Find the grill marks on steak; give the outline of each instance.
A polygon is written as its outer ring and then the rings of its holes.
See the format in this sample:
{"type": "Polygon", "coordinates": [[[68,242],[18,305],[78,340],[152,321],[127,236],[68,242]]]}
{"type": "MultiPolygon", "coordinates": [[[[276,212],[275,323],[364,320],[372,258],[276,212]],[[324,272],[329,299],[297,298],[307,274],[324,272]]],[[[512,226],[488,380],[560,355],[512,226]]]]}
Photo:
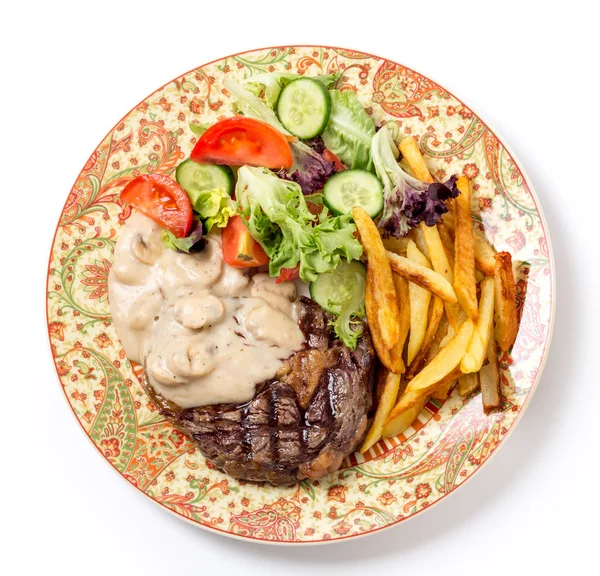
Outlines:
{"type": "Polygon", "coordinates": [[[237,478],[256,481],[267,481],[277,485],[293,484],[303,477],[317,478],[340,467],[343,458],[355,449],[365,433],[371,403],[373,350],[367,329],[353,352],[337,340],[329,324],[331,317],[310,299],[301,297],[301,310],[299,324],[306,337],[308,347],[289,358],[275,378],[257,385],[256,396],[248,403],[241,405],[228,404],[182,409],[158,395],[144,377],[143,386],[162,412],[173,424],[192,437],[202,452],[214,465],[237,478]]]}

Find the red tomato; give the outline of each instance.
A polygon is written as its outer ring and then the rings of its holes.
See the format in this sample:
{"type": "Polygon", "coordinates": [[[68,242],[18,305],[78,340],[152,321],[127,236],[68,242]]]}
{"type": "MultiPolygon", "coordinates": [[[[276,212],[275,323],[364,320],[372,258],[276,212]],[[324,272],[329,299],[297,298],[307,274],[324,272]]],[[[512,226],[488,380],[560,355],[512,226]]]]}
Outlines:
{"type": "Polygon", "coordinates": [[[123,201],[130,204],[171,232],[178,238],[182,238],[188,235],[193,221],[193,210],[188,195],[177,183],[168,176],[155,174],[137,176],[127,184],[122,191],[120,196],[123,201]]]}
{"type": "Polygon", "coordinates": [[[268,263],[269,259],[260,244],[252,238],[245,224],[240,216],[234,216],[229,219],[227,226],[222,230],[222,249],[224,261],[231,266],[238,268],[244,268],[260,266],[268,263]]]}
{"type": "Polygon", "coordinates": [[[290,281],[295,280],[299,278],[299,270],[300,266],[299,263],[296,267],[292,268],[282,268],[280,274],[276,280],[276,284],[279,284],[285,281],[290,281]]]}
{"type": "Polygon", "coordinates": [[[344,165],[338,157],[332,152],[328,149],[325,149],[322,155],[325,161],[334,163],[335,167],[338,172],[346,169],[344,165]]]}
{"type": "Polygon", "coordinates": [[[191,154],[191,159],[199,163],[212,163],[239,166],[245,165],[262,166],[273,169],[290,168],[293,164],[292,154],[287,138],[268,124],[251,118],[241,117],[223,119],[213,125],[200,137],[191,154]]]}

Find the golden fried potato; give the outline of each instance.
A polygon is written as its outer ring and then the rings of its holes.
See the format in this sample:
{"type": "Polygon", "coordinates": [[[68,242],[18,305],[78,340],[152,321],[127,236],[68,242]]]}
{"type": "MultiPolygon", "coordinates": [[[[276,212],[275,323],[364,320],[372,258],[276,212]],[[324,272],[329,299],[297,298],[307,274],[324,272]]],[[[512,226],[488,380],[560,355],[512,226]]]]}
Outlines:
{"type": "MultiPolygon", "coordinates": [[[[428,323],[428,311],[432,293],[427,290],[412,282],[409,282],[410,320],[410,329],[407,356],[407,362],[410,365],[420,349],[424,339],[428,323]]],[[[430,268],[429,262],[419,250],[413,241],[409,241],[407,249],[407,258],[426,268],[430,268]]]]}
{"type": "Polygon", "coordinates": [[[424,364],[433,343],[442,319],[444,315],[444,307],[443,302],[439,297],[434,295],[431,303],[428,323],[420,349],[409,366],[407,374],[407,379],[412,379],[422,368],[424,364]]]}
{"type": "Polygon", "coordinates": [[[373,293],[373,281],[369,281],[369,276],[370,270],[367,268],[367,280],[365,290],[365,309],[373,346],[381,363],[392,372],[399,373],[404,370],[404,364],[401,357],[392,357],[391,351],[383,341],[379,324],[379,318],[377,312],[377,303],[373,293]]]}
{"type": "Polygon", "coordinates": [[[405,343],[409,333],[411,320],[410,305],[408,282],[401,275],[393,274],[396,291],[397,301],[399,312],[399,331],[400,333],[398,342],[395,347],[391,350],[391,354],[394,364],[399,366],[399,372],[405,372],[405,366],[402,357],[405,343]]]}
{"type": "Polygon", "coordinates": [[[411,137],[407,137],[400,142],[399,149],[410,168],[414,176],[419,180],[429,183],[433,183],[433,179],[426,164],[415,139],[411,137]]]}
{"type": "Polygon", "coordinates": [[[444,247],[450,266],[454,271],[454,241],[448,229],[444,223],[440,219],[436,224],[440,238],[444,247]]]}
{"type": "Polygon", "coordinates": [[[392,271],[395,273],[403,276],[411,282],[437,295],[446,302],[451,302],[456,303],[457,299],[451,284],[440,274],[423,265],[417,263],[411,260],[388,251],[387,254],[392,271]]]}
{"type": "Polygon", "coordinates": [[[466,374],[480,371],[486,356],[493,325],[494,309],[494,278],[486,277],[481,284],[481,292],[479,306],[479,318],[467,351],[461,362],[461,371],[466,374]]]}
{"type": "MultiPolygon", "coordinates": [[[[434,226],[430,227],[421,222],[420,229],[423,233],[434,271],[441,275],[452,285],[454,284],[454,275],[442,243],[437,227],[434,226]]],[[[459,306],[451,301],[446,300],[445,306],[447,315],[450,323],[456,332],[458,328],[459,324],[458,320],[459,316],[459,306]]]]}
{"type": "Polygon", "coordinates": [[[382,438],[387,438],[396,436],[404,432],[408,427],[412,425],[424,407],[429,397],[426,396],[419,401],[412,407],[398,415],[397,417],[385,424],[382,433],[382,438]]]}
{"type": "Polygon", "coordinates": [[[460,367],[457,367],[439,383],[437,388],[433,391],[432,398],[441,401],[445,401],[447,398],[451,388],[456,384],[457,380],[462,374],[460,367]]]}
{"type": "Polygon", "coordinates": [[[455,262],[454,269],[454,289],[460,304],[469,317],[476,323],[478,318],[478,310],[476,293],[475,270],[474,236],[471,215],[471,189],[469,179],[462,175],[457,182],[457,186],[461,193],[455,200],[454,204],[455,208],[456,225],[455,229],[454,258],[455,262]]]}
{"type": "Polygon", "coordinates": [[[516,301],[516,294],[514,276],[512,266],[512,259],[510,253],[506,252],[502,252],[495,255],[495,272],[494,276],[495,282],[495,337],[498,344],[503,351],[507,352],[514,342],[518,332],[519,325],[517,316],[516,301]]]}
{"type": "Polygon", "coordinates": [[[377,376],[378,380],[382,382],[381,387],[381,393],[375,415],[370,428],[360,449],[360,453],[364,453],[376,443],[381,438],[384,424],[397,399],[401,376],[393,373],[385,368],[381,368],[377,376]]]}
{"type": "MultiPolygon", "coordinates": [[[[437,388],[444,383],[444,379],[448,377],[458,367],[467,348],[474,329],[474,323],[468,318],[462,325],[455,336],[439,352],[428,365],[408,383],[407,387],[389,416],[386,424],[390,422],[400,414],[413,406],[424,397],[431,394],[437,388]]],[[[453,375],[451,379],[455,379],[458,375],[453,375]]]]}
{"type": "MultiPolygon", "coordinates": [[[[482,272],[487,276],[493,276],[495,268],[495,251],[483,233],[478,228],[476,222],[473,223],[474,231],[474,247],[476,268],[482,272]]],[[[455,233],[455,217],[452,212],[447,212],[442,216],[442,220],[452,237],[455,233]]]]}
{"type": "Polygon", "coordinates": [[[389,261],[378,230],[374,222],[362,207],[358,206],[353,208],[352,212],[360,237],[367,260],[367,266],[371,273],[367,277],[367,283],[372,282],[372,292],[377,309],[378,324],[382,340],[388,349],[394,348],[399,339],[399,313],[396,298],[396,293],[389,261]]]}

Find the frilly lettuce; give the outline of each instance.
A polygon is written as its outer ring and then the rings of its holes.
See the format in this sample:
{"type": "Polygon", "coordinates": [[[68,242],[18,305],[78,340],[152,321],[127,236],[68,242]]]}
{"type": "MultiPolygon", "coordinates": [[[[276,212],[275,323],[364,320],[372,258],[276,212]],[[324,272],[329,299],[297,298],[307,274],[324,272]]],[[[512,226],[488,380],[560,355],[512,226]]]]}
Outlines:
{"type": "Polygon", "coordinates": [[[293,268],[300,263],[299,277],[306,282],[314,281],[318,275],[335,269],[341,261],[342,256],[350,260],[359,258],[362,253],[362,246],[355,236],[356,228],[351,221],[351,216],[332,217],[322,214],[316,223],[316,218],[307,208],[306,201],[298,184],[281,179],[268,169],[255,167],[244,166],[239,169],[236,195],[240,211],[252,236],[260,243],[270,259],[269,274],[273,277],[279,276],[282,268],[293,268]]]}
{"type": "Polygon", "coordinates": [[[447,209],[443,201],[451,197],[456,197],[459,193],[455,185],[456,178],[452,177],[445,183],[438,183],[428,184],[420,181],[402,170],[397,161],[399,152],[387,127],[383,126],[372,139],[371,153],[375,170],[384,187],[384,206],[382,214],[378,222],[378,226],[385,236],[393,236],[397,238],[406,235],[410,229],[423,221],[429,226],[433,226],[436,222],[447,209]]]}
{"type": "Polygon", "coordinates": [[[375,134],[375,126],[373,121],[366,112],[353,91],[349,90],[342,92],[335,90],[330,90],[332,105],[330,119],[322,137],[326,147],[338,157],[345,165],[354,169],[358,168],[372,170],[373,166],[371,155],[371,149],[372,139],[375,134]]]}
{"type": "Polygon", "coordinates": [[[192,206],[204,222],[207,234],[215,225],[221,229],[226,226],[229,219],[236,211],[235,203],[228,194],[225,189],[219,187],[211,190],[197,191],[188,192],[192,206]]]}

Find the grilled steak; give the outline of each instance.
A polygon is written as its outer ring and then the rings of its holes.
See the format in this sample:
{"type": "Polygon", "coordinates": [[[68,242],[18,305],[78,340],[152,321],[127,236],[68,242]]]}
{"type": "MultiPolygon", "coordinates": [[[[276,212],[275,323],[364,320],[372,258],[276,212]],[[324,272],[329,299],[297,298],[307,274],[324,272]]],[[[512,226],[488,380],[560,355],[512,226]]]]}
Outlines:
{"type": "Polygon", "coordinates": [[[338,469],[344,457],[355,449],[364,436],[372,400],[372,369],[374,355],[369,334],[366,326],[355,350],[351,350],[337,340],[329,324],[331,317],[310,299],[301,297],[300,327],[305,335],[307,347],[287,360],[274,378],[258,385],[254,399],[244,404],[223,404],[184,409],[165,399],[143,378],[144,388],[166,418],[194,440],[204,455],[216,466],[233,477],[254,481],[267,481],[275,485],[290,485],[303,478],[318,478],[338,469]]]}

